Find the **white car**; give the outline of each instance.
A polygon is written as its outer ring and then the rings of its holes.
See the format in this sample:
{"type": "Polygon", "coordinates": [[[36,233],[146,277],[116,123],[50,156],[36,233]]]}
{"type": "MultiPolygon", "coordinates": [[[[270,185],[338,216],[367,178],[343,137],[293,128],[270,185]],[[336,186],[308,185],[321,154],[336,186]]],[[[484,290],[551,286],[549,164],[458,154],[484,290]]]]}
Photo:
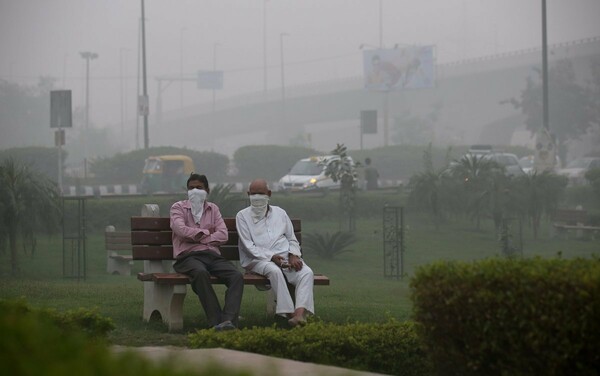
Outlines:
{"type": "Polygon", "coordinates": [[[328,163],[335,160],[339,160],[339,156],[335,155],[328,155],[326,156],[315,156],[302,159],[296,162],[289,172],[278,181],[278,187],[279,191],[305,191],[323,189],[339,189],[341,182],[335,182],[330,178],[325,175],[326,166],[321,163],[328,163]]]}
{"type": "MultiPolygon", "coordinates": [[[[527,174],[531,174],[535,171],[534,168],[534,164],[535,156],[533,155],[523,156],[519,161],[519,164],[524,172],[527,174]]],[[[557,171],[560,165],[560,158],[556,154],[555,161],[555,166],[553,171],[557,171]]]]}
{"type": "Polygon", "coordinates": [[[582,185],[586,183],[585,175],[588,170],[596,168],[600,168],[600,157],[584,157],[582,158],[578,158],[568,163],[566,167],[562,169],[558,170],[558,174],[567,177],[569,180],[569,185],[582,185]]]}

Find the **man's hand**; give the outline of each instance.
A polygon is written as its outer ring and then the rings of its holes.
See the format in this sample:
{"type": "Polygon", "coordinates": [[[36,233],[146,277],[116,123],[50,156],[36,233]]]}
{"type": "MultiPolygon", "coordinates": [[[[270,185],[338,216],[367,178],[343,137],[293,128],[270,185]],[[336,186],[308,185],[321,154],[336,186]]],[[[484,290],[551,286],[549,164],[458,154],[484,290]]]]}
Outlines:
{"type": "Polygon", "coordinates": [[[282,256],[278,255],[273,255],[271,259],[271,261],[275,263],[277,266],[281,267],[285,260],[282,256]]]}
{"type": "Polygon", "coordinates": [[[293,270],[297,271],[301,270],[303,266],[303,262],[301,258],[295,255],[290,253],[288,258],[290,266],[293,270]]]}

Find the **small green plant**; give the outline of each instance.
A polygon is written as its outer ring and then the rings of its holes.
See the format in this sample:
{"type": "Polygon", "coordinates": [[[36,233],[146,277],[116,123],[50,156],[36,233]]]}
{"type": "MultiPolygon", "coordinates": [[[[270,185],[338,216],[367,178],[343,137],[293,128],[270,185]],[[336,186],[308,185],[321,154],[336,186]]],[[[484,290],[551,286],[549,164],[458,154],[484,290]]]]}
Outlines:
{"type": "Polygon", "coordinates": [[[234,215],[240,208],[238,208],[239,204],[243,201],[245,205],[245,200],[241,198],[237,195],[231,192],[234,186],[233,184],[218,184],[210,189],[210,193],[208,197],[208,201],[215,203],[219,208],[223,215],[234,215]]]}
{"type": "Polygon", "coordinates": [[[303,248],[310,252],[314,253],[323,258],[332,259],[339,254],[352,251],[346,248],[355,243],[357,239],[353,233],[338,231],[332,234],[328,233],[321,234],[319,233],[307,234],[303,236],[303,248]]]}

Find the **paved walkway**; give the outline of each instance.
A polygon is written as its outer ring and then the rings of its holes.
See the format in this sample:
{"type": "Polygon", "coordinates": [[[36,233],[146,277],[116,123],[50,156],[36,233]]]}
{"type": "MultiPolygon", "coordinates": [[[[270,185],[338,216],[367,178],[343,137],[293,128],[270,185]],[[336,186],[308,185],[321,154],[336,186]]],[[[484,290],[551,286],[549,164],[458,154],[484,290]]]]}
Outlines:
{"type": "Polygon", "coordinates": [[[118,353],[130,350],[141,353],[149,359],[156,361],[167,359],[177,360],[182,364],[196,368],[212,360],[227,368],[253,371],[254,375],[303,376],[307,375],[340,376],[355,376],[382,375],[378,374],[345,369],[337,367],[320,365],[272,357],[256,354],[220,348],[210,349],[191,349],[168,346],[164,347],[135,347],[113,346],[113,350],[118,353]]]}

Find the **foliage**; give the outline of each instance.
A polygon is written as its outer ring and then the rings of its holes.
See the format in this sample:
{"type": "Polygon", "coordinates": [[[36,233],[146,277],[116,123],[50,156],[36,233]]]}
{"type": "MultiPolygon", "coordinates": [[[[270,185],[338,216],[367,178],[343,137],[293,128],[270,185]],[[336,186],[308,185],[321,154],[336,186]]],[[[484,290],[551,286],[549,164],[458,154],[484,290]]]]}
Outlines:
{"type": "Polygon", "coordinates": [[[600,203],[600,169],[591,169],[586,172],[585,177],[592,187],[598,203],[600,203]]]}
{"type": "Polygon", "coordinates": [[[529,219],[532,225],[535,239],[537,239],[543,213],[549,218],[557,208],[559,201],[564,194],[567,184],[567,178],[548,171],[540,173],[527,174],[516,178],[516,188],[519,193],[514,201],[521,216],[529,219]]]}
{"type": "Polygon", "coordinates": [[[273,327],[245,329],[234,332],[216,332],[212,330],[200,330],[189,336],[191,348],[208,348],[219,347],[262,354],[295,360],[396,375],[426,375],[431,373],[431,366],[423,349],[414,324],[410,322],[398,322],[391,319],[384,323],[351,323],[344,325],[329,324],[312,320],[304,327],[287,331],[273,327]]]}
{"type": "Polygon", "coordinates": [[[92,312],[80,311],[73,313],[59,313],[52,311],[31,309],[24,302],[0,301],[0,366],[5,374],[16,375],[97,375],[101,376],[139,374],[151,376],[186,375],[200,375],[207,376],[217,374],[228,376],[239,375],[250,375],[246,372],[233,372],[214,365],[208,365],[201,370],[193,370],[179,364],[175,367],[174,362],[162,362],[154,364],[130,352],[119,354],[113,354],[104,340],[104,333],[112,328],[111,321],[92,312]]]}
{"type": "MultiPolygon", "coordinates": [[[[564,161],[566,160],[566,140],[576,139],[583,135],[592,127],[600,121],[599,113],[596,108],[597,98],[595,99],[590,89],[578,84],[575,76],[575,72],[571,60],[560,60],[550,67],[548,74],[548,85],[549,129],[557,138],[560,158],[564,161]]],[[[537,132],[542,127],[543,105],[543,94],[542,71],[534,68],[538,75],[537,81],[531,77],[527,78],[526,86],[522,91],[519,99],[513,98],[508,101],[525,115],[527,129],[533,133],[537,132]]],[[[599,65],[600,61],[592,61],[592,65],[599,65]]]]}
{"type": "Polygon", "coordinates": [[[431,112],[424,117],[413,115],[407,110],[394,120],[392,140],[395,144],[402,145],[412,144],[421,145],[425,145],[431,141],[433,137],[433,130],[437,121],[439,118],[443,106],[441,102],[437,102],[432,105],[431,112]]]}
{"type": "Polygon", "coordinates": [[[234,217],[238,211],[249,205],[245,196],[246,195],[232,193],[231,191],[234,186],[230,184],[225,185],[219,184],[212,187],[208,196],[207,200],[216,204],[219,208],[223,216],[227,216],[234,217]]]}
{"type": "Polygon", "coordinates": [[[597,297],[600,292],[600,262],[599,258],[566,260],[537,258],[533,259],[491,259],[469,263],[461,262],[436,262],[419,268],[411,283],[415,319],[421,326],[423,339],[438,370],[445,375],[540,375],[595,374],[600,367],[600,356],[597,350],[600,345],[600,301],[597,297]]]}
{"type": "Polygon", "coordinates": [[[319,233],[309,233],[303,235],[302,244],[303,250],[316,254],[325,259],[332,259],[339,254],[352,251],[346,248],[355,243],[357,239],[353,233],[337,231],[332,234],[328,232],[323,234],[319,233]]]}
{"type": "Polygon", "coordinates": [[[263,178],[269,181],[276,181],[286,174],[298,160],[314,155],[319,155],[320,153],[311,148],[289,146],[267,145],[249,145],[237,149],[234,154],[234,163],[239,172],[237,177],[250,181],[257,178],[263,178]]]}
{"type": "MultiPolygon", "coordinates": [[[[362,161],[367,157],[371,158],[373,165],[377,167],[382,180],[403,180],[407,183],[411,176],[419,172],[423,171],[423,155],[425,150],[429,149],[429,144],[415,145],[410,144],[408,145],[393,145],[371,149],[359,150],[351,150],[347,153],[352,156],[355,161],[362,161]]],[[[431,146],[431,154],[433,163],[436,167],[445,164],[450,160],[458,159],[462,155],[466,153],[470,146],[458,145],[449,150],[445,147],[431,146]]],[[[527,155],[533,154],[533,151],[522,146],[495,145],[494,148],[502,150],[509,153],[513,153],[520,157],[527,155]]]]}
{"type": "MultiPolygon", "coordinates": [[[[4,150],[0,150],[0,160],[11,158],[17,162],[29,165],[34,170],[44,175],[53,181],[57,181],[58,173],[58,149],[51,147],[33,147],[24,147],[12,148],[4,150]]],[[[65,150],[62,150],[62,155],[63,165],[67,154],[65,150]]]]}
{"type": "Polygon", "coordinates": [[[16,145],[52,145],[54,140],[53,131],[50,127],[49,93],[53,88],[53,79],[46,77],[41,77],[37,85],[33,86],[21,86],[15,83],[0,79],[0,135],[0,148],[7,148],[16,145]]]}
{"type": "Polygon", "coordinates": [[[330,153],[339,157],[338,159],[326,160],[322,160],[318,163],[325,168],[324,174],[335,182],[340,182],[340,212],[344,218],[348,219],[348,230],[352,232],[355,228],[356,190],[357,172],[356,167],[360,166],[360,162],[353,162],[351,158],[347,153],[347,148],[342,144],[337,144],[336,148],[330,153]]]}
{"type": "Polygon", "coordinates": [[[59,195],[56,184],[41,174],[37,173],[27,165],[21,164],[9,158],[0,163],[0,234],[2,234],[2,243],[7,239],[11,257],[11,272],[16,275],[18,271],[17,243],[20,235],[24,245],[30,243],[32,254],[35,250],[35,243],[34,230],[42,226],[50,229],[57,224],[60,212],[59,195]]]}
{"type": "MultiPolygon", "coordinates": [[[[437,170],[434,168],[432,152],[432,145],[431,142],[423,154],[424,171],[416,174],[412,176],[409,182],[409,190],[410,192],[409,201],[412,205],[423,208],[431,213],[436,229],[438,229],[446,211],[451,208],[450,199],[456,190],[452,186],[447,168],[447,160],[445,166],[437,170]]],[[[448,149],[447,156],[450,154],[451,149],[448,149]]]]}
{"type": "Polygon", "coordinates": [[[139,183],[142,179],[142,171],[145,163],[145,159],[150,156],[169,155],[186,155],[193,159],[196,172],[207,175],[209,182],[219,182],[225,179],[229,160],[227,156],[213,152],[201,152],[189,149],[173,147],[151,147],[153,148],[135,150],[127,153],[117,154],[111,157],[99,158],[92,163],[91,170],[101,182],[105,184],[110,182],[117,183],[139,183]]]}

